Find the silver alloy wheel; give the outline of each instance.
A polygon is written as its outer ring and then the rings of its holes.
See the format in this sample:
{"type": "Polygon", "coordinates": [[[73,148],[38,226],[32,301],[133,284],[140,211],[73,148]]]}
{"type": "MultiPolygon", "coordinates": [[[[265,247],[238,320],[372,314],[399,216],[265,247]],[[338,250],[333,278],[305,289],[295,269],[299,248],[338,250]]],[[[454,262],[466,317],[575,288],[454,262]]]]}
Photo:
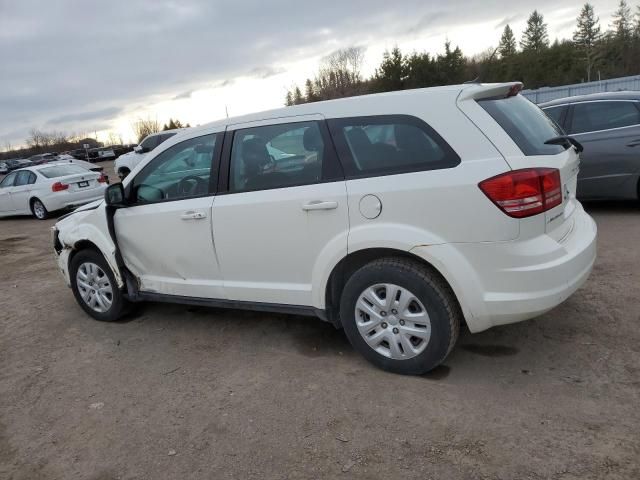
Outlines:
{"type": "Polygon", "coordinates": [[[103,313],[109,310],[113,301],[113,292],[111,284],[108,277],[102,268],[96,264],[91,262],[85,262],[80,265],[77,271],[76,280],[78,291],[86,304],[93,310],[100,313],[103,313]]]}
{"type": "Polygon", "coordinates": [[[403,360],[413,358],[424,351],[429,342],[431,333],[431,322],[428,312],[420,300],[409,290],[394,284],[377,284],[365,289],[358,298],[355,309],[356,325],[361,335],[367,344],[379,354],[395,360],[403,360]]]}
{"type": "Polygon", "coordinates": [[[46,215],[46,211],[44,206],[39,200],[35,200],[33,204],[33,209],[35,216],[39,219],[43,219],[46,215]]]}

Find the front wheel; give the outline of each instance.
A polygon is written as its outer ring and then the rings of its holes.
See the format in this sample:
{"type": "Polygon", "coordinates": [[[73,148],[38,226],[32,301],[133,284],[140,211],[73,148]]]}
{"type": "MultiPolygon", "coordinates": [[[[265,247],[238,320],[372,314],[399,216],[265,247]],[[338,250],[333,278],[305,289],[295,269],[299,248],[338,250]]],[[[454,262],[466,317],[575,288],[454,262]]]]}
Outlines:
{"type": "Polygon", "coordinates": [[[122,317],[126,312],[128,304],[117,284],[111,269],[101,254],[94,250],[82,250],[72,258],[69,270],[72,289],[76,300],[83,310],[96,320],[103,321],[115,321],[122,317]]]}
{"type": "Polygon", "coordinates": [[[451,289],[437,273],[425,266],[404,258],[386,258],[369,263],[355,272],[348,280],[341,297],[340,316],[346,334],[354,348],[373,364],[387,371],[404,374],[423,374],[440,365],[451,351],[458,337],[462,315],[459,306],[451,289]]]}

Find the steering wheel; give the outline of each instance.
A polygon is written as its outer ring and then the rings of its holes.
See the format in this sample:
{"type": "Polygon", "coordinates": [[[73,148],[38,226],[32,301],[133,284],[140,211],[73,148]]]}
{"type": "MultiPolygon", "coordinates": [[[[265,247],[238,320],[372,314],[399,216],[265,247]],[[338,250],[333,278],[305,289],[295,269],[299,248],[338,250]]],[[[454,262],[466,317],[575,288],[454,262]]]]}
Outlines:
{"type": "Polygon", "coordinates": [[[207,189],[208,185],[206,181],[199,177],[194,175],[190,175],[185,177],[180,180],[177,187],[178,193],[181,196],[191,196],[195,195],[199,192],[207,189]]]}

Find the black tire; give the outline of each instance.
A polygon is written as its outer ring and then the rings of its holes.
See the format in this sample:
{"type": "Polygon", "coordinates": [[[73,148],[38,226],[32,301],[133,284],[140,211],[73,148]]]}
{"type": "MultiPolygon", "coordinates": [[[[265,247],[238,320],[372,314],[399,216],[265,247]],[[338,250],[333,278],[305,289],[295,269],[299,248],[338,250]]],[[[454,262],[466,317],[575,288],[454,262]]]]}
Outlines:
{"type": "Polygon", "coordinates": [[[457,340],[463,316],[458,303],[451,289],[438,273],[428,267],[404,258],[384,258],[372,262],[359,269],[348,279],[341,296],[340,315],[343,327],[352,346],[369,361],[383,370],[403,374],[417,375],[426,373],[441,364],[449,354],[457,340]],[[376,351],[365,342],[356,325],[355,310],[359,296],[369,287],[383,283],[391,283],[409,290],[426,308],[431,324],[431,335],[425,349],[415,357],[406,359],[392,359],[376,351]]]}
{"type": "Polygon", "coordinates": [[[32,214],[36,219],[41,220],[45,220],[49,217],[49,213],[42,201],[37,198],[33,198],[31,201],[31,210],[32,214]]]}
{"type": "Polygon", "coordinates": [[[130,303],[125,299],[122,291],[118,287],[113,272],[101,253],[91,249],[86,249],[80,251],[74,255],[70,263],[69,270],[72,291],[77,302],[83,310],[93,318],[100,321],[110,322],[118,320],[129,311],[130,303]],[[112,296],[111,305],[107,311],[99,312],[91,308],[83,299],[77,284],[77,272],[81,265],[86,262],[90,262],[100,267],[108,279],[112,288],[112,296]]]}

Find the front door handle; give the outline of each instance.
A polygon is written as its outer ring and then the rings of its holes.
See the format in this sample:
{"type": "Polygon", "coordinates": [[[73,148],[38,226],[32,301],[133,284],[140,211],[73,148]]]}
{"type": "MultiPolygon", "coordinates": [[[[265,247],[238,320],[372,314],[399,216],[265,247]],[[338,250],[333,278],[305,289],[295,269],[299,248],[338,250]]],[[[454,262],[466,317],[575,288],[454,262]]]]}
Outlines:
{"type": "Polygon", "coordinates": [[[203,212],[197,211],[188,211],[183,213],[180,217],[183,220],[196,220],[205,219],[207,215],[203,212]]]}
{"type": "Polygon", "coordinates": [[[338,203],[334,201],[313,201],[306,204],[302,205],[302,209],[305,211],[322,210],[330,210],[338,208],[338,203]]]}
{"type": "Polygon", "coordinates": [[[631,147],[640,146],[640,139],[636,139],[627,144],[628,147],[631,147]]]}

